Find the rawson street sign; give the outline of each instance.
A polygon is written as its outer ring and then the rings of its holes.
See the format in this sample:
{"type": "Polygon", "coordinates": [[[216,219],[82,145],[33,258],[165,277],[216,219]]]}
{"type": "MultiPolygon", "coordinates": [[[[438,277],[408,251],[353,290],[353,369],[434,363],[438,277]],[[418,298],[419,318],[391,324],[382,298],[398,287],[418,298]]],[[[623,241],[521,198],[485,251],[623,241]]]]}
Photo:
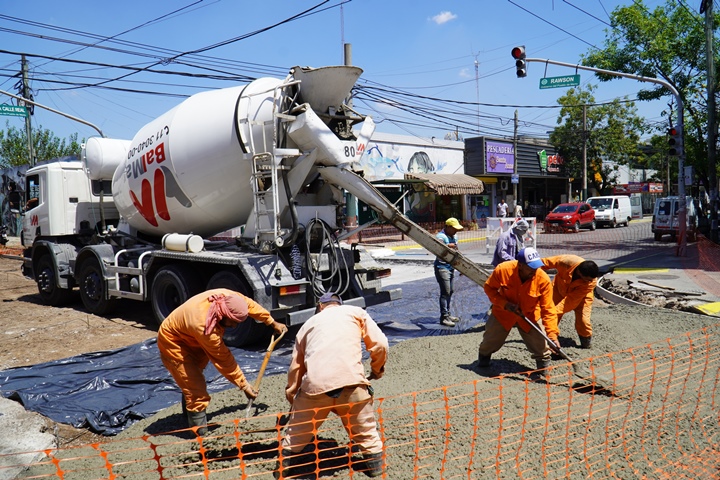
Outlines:
{"type": "Polygon", "coordinates": [[[27,117],[27,110],[25,106],[17,106],[6,104],[0,104],[0,115],[17,116],[27,117]]]}
{"type": "Polygon", "coordinates": [[[579,86],[580,82],[580,74],[570,75],[565,76],[551,77],[541,78],[539,88],[542,89],[555,88],[575,86],[579,86]]]}

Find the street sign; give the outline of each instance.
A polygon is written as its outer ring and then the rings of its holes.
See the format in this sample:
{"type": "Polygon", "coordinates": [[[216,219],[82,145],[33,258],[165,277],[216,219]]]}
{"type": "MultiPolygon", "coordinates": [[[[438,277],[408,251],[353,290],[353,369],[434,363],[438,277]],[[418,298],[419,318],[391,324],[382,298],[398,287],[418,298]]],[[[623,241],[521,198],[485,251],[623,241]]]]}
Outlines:
{"type": "Polygon", "coordinates": [[[519,184],[519,175],[517,174],[511,174],[511,183],[514,184],[519,184]]]}
{"type": "Polygon", "coordinates": [[[575,86],[579,86],[580,82],[580,74],[570,75],[565,76],[551,77],[541,78],[539,88],[542,89],[555,88],[575,86]]]}
{"type": "Polygon", "coordinates": [[[27,108],[23,106],[17,106],[6,104],[0,104],[0,115],[14,116],[18,116],[27,117],[27,108]]]}

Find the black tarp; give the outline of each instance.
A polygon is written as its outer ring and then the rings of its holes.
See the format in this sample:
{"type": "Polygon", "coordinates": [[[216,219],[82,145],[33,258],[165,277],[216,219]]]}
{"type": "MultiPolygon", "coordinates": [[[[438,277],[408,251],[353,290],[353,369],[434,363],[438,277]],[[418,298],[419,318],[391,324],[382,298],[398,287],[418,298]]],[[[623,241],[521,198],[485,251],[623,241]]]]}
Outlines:
{"type": "MultiPolygon", "coordinates": [[[[137,420],[148,417],[179,402],[180,396],[179,390],[160,360],[155,337],[141,343],[115,350],[84,354],[46,363],[0,371],[0,392],[4,397],[18,401],[28,410],[37,412],[57,422],[69,424],[77,428],[87,428],[105,435],[115,435],[137,420]]],[[[456,283],[453,304],[463,305],[467,312],[456,328],[441,327],[438,323],[437,286],[434,279],[419,281],[406,285],[404,298],[388,304],[369,308],[369,312],[387,336],[391,345],[410,338],[463,333],[484,321],[488,303],[487,298],[477,286],[462,276],[456,283]]],[[[264,358],[267,345],[246,349],[230,348],[250,382],[254,380],[264,358]]],[[[289,365],[292,351],[293,339],[286,336],[274,351],[264,375],[285,373],[289,365]]],[[[205,371],[209,393],[217,392],[234,387],[210,364],[205,371]]]]}

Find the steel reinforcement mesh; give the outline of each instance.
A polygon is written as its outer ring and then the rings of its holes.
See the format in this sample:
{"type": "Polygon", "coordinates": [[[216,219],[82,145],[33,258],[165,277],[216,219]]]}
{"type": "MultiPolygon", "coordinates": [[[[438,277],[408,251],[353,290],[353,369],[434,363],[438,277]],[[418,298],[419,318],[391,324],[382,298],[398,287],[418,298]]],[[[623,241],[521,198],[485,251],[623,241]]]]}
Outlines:
{"type": "MultiPolygon", "coordinates": [[[[377,420],[384,445],[385,470],[381,479],[426,479],[647,478],[720,479],[720,324],[657,343],[548,368],[546,380],[534,373],[509,375],[375,399],[377,420]]],[[[0,476],[19,470],[17,478],[108,479],[240,478],[272,479],[281,455],[282,413],[211,425],[209,435],[200,438],[190,429],[61,449],[0,456],[0,476]],[[36,457],[35,461],[26,464],[15,459],[36,457]]],[[[315,441],[300,455],[292,459],[294,467],[280,478],[365,478],[362,458],[351,445],[339,418],[332,416],[316,431],[315,441]]]]}

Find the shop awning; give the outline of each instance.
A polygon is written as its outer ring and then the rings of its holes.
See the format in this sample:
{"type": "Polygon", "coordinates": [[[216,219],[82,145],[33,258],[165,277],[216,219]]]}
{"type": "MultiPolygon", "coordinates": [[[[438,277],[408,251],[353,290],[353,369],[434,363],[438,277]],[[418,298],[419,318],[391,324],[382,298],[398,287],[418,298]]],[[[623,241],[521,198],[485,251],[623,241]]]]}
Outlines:
{"type": "Polygon", "coordinates": [[[404,178],[412,180],[423,180],[426,186],[440,195],[461,195],[472,194],[476,195],[484,192],[484,185],[482,181],[468,175],[462,174],[440,174],[406,173],[404,178]]]}

